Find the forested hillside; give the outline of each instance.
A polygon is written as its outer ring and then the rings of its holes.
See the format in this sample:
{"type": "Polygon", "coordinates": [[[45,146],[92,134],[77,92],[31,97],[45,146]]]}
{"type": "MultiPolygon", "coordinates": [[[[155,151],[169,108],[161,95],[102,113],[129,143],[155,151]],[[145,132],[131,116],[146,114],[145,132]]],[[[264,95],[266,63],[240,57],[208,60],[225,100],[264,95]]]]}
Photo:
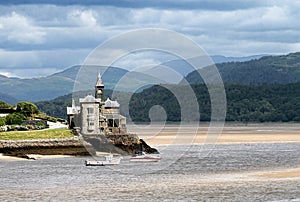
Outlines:
{"type": "MultiPolygon", "coordinates": [[[[232,62],[216,64],[224,83],[235,83],[251,85],[266,84],[286,84],[291,83],[300,82],[300,52],[295,53],[291,53],[287,55],[275,56],[265,56],[259,59],[242,62],[232,62]]],[[[203,83],[203,81],[199,74],[199,73],[207,71],[211,67],[207,67],[200,70],[189,73],[186,78],[189,83],[194,84],[198,84],[203,83]]]]}
{"type": "MultiPolygon", "coordinates": [[[[235,84],[225,84],[226,95],[227,99],[227,110],[226,121],[253,122],[277,122],[300,121],[300,107],[299,103],[300,99],[300,83],[282,85],[278,84],[268,85],[251,86],[235,84]]],[[[176,98],[168,89],[157,85],[134,94],[131,98],[129,105],[130,116],[133,121],[140,122],[145,122],[150,121],[148,114],[151,107],[155,105],[161,105],[167,111],[167,121],[180,121],[180,108],[176,98]]],[[[71,95],[66,95],[50,101],[40,102],[36,103],[40,110],[52,116],[66,118],[66,106],[71,106],[71,95]]],[[[210,113],[211,111],[210,98],[206,87],[203,83],[198,85],[192,85],[192,87],[198,100],[201,115],[200,117],[201,121],[210,121],[210,113]]],[[[125,116],[129,116],[124,111],[124,107],[126,103],[123,102],[125,96],[130,96],[126,93],[118,93],[115,97],[121,105],[121,111],[125,116]]],[[[167,87],[170,88],[175,87],[184,90],[184,86],[174,86],[176,85],[167,87]]],[[[112,92],[110,91],[106,91],[106,96],[110,96],[112,92]]],[[[189,106],[188,99],[184,103],[189,106]]],[[[83,92],[80,94],[83,95],[87,93],[83,92]]],[[[192,113],[195,109],[190,109],[192,113]]]]}

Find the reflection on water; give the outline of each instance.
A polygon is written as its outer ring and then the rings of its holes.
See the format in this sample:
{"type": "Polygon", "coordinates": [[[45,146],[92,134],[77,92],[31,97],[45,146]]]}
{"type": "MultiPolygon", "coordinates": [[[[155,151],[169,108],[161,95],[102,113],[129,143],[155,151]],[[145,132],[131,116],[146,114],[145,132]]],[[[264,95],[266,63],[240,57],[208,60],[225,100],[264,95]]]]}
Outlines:
{"type": "Polygon", "coordinates": [[[87,167],[83,165],[86,158],[78,157],[50,159],[42,159],[34,161],[0,161],[1,170],[0,201],[22,201],[26,200],[47,201],[109,201],[113,200],[128,201],[234,201],[274,201],[300,198],[300,179],[269,179],[265,180],[245,177],[244,172],[248,172],[286,167],[300,167],[300,143],[287,143],[285,144],[251,144],[215,145],[213,149],[208,145],[178,146],[170,146],[166,148],[159,148],[162,153],[163,160],[158,163],[137,163],[129,162],[129,157],[124,157],[120,165],[111,167],[87,167]],[[178,157],[177,154],[184,154],[178,157]]]}

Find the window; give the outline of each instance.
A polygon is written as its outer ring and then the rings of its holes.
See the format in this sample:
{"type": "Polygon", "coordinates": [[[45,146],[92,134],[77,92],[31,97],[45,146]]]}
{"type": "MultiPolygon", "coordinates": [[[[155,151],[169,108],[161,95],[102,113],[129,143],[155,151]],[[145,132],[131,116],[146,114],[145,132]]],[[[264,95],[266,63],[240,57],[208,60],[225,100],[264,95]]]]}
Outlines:
{"type": "Polygon", "coordinates": [[[94,117],[95,119],[94,114],[94,108],[92,107],[88,107],[87,110],[87,118],[88,126],[88,130],[91,131],[95,130],[94,117]]]}
{"type": "Polygon", "coordinates": [[[90,115],[94,114],[94,108],[90,107],[88,107],[87,110],[88,111],[88,115],[90,115]]]}

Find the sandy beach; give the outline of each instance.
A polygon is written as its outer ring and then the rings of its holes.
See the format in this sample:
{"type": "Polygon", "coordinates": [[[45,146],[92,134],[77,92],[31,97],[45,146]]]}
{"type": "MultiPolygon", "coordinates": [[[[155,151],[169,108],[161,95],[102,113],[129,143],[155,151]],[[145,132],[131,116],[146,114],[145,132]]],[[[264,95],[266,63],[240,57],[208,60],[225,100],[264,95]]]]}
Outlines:
{"type": "Polygon", "coordinates": [[[250,124],[246,125],[240,124],[226,124],[221,132],[222,133],[208,133],[209,129],[209,124],[200,124],[198,130],[196,131],[188,125],[184,125],[180,127],[177,125],[167,125],[163,126],[159,125],[147,126],[148,125],[129,126],[129,130],[137,134],[149,144],[153,146],[169,144],[203,144],[207,143],[214,144],[222,144],[245,143],[277,143],[300,142],[300,124],[291,124],[274,123],[270,124],[250,124]]]}
{"type": "Polygon", "coordinates": [[[300,166],[299,168],[283,169],[270,171],[266,172],[267,171],[263,171],[260,173],[255,175],[251,175],[253,176],[261,178],[274,179],[292,178],[299,178],[300,180],[300,166]]]}
{"type": "MultiPolygon", "coordinates": [[[[71,157],[73,156],[67,155],[48,155],[32,154],[27,154],[28,158],[33,160],[44,159],[60,158],[64,158],[71,157]]],[[[16,157],[12,156],[8,156],[4,155],[1,153],[0,154],[0,160],[7,161],[24,160],[29,160],[25,158],[16,157]]]]}

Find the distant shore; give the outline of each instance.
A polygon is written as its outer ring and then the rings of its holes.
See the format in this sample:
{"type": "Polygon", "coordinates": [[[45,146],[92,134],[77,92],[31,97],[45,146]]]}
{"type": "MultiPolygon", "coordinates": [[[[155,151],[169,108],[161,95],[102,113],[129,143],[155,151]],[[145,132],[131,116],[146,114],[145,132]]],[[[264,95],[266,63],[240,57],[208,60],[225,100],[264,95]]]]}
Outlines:
{"type": "Polygon", "coordinates": [[[300,124],[296,123],[266,123],[260,124],[226,123],[220,134],[212,132],[208,133],[209,129],[209,123],[200,123],[197,131],[195,130],[192,125],[184,125],[180,126],[175,124],[168,124],[163,126],[158,124],[150,126],[146,125],[136,125],[138,126],[129,125],[129,130],[135,131],[139,136],[152,146],[175,144],[223,144],[246,143],[277,143],[300,142],[300,124]]]}

